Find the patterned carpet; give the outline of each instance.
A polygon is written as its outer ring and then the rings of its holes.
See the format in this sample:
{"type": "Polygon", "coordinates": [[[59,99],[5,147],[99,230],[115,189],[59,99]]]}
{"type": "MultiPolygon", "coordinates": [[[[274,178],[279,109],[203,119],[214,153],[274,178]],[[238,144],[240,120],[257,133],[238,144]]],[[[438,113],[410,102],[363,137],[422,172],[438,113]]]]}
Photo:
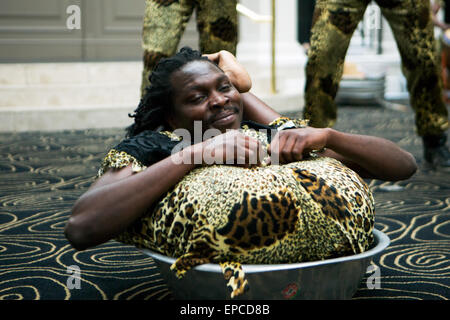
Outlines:
{"type": "MultiPolygon", "coordinates": [[[[151,258],[145,256],[133,248],[113,241],[83,252],[77,252],[68,244],[62,232],[73,202],[84,192],[91,182],[106,151],[123,137],[121,129],[84,130],[82,131],[7,133],[0,134],[0,299],[84,300],[113,299],[171,299],[171,294],[159,274],[151,258]],[[77,283],[68,281],[71,269],[74,265],[79,267],[81,280],[77,289],[77,283]]],[[[392,184],[374,180],[368,182],[374,192],[376,203],[376,228],[388,234],[392,244],[372,262],[380,268],[381,279],[379,288],[369,289],[365,277],[353,299],[450,299],[450,173],[432,171],[423,167],[421,141],[414,133],[413,113],[377,108],[341,108],[336,128],[348,132],[376,135],[390,139],[414,154],[421,168],[411,179],[392,184]]]]}

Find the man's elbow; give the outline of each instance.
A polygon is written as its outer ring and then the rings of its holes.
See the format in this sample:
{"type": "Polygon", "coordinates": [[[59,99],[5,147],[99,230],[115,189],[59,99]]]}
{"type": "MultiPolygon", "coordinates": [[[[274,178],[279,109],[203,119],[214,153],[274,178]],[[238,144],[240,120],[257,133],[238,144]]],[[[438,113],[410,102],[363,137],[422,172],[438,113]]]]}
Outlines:
{"type": "Polygon", "coordinates": [[[410,153],[408,153],[408,158],[409,158],[406,165],[405,166],[405,179],[407,179],[414,175],[417,171],[418,170],[418,166],[415,157],[410,153]]]}
{"type": "Polygon", "coordinates": [[[412,154],[408,152],[402,164],[398,169],[395,180],[404,180],[408,179],[414,175],[417,171],[418,167],[416,160],[412,154]]]}
{"type": "Polygon", "coordinates": [[[89,240],[91,238],[90,234],[89,227],[84,226],[80,218],[76,216],[74,218],[72,215],[69,219],[65,227],[64,232],[66,238],[72,246],[77,250],[81,251],[93,246],[89,240]]]}

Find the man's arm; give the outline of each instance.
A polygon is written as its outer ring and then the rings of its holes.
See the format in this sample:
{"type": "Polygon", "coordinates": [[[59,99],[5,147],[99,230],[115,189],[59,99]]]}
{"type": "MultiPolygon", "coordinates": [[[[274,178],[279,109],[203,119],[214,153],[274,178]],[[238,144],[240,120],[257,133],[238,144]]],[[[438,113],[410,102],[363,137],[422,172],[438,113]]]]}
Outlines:
{"type": "Polygon", "coordinates": [[[117,170],[110,169],[103,175],[76,201],[65,229],[65,234],[70,243],[79,251],[105,242],[115,237],[140,216],[165,192],[196,166],[192,164],[175,164],[171,156],[138,173],[132,173],[131,165],[117,170]]]}
{"type": "Polygon", "coordinates": [[[403,180],[408,178],[414,174],[417,169],[416,161],[410,153],[402,149],[392,142],[388,140],[378,137],[345,133],[329,128],[318,128],[306,127],[308,128],[290,129],[278,132],[272,141],[268,151],[277,154],[281,163],[285,163],[302,160],[304,155],[314,150],[319,150],[326,148],[320,155],[334,158],[342,162],[363,177],[391,181],[403,180]]]}
{"type": "Polygon", "coordinates": [[[249,92],[241,94],[241,97],[243,101],[244,107],[244,119],[254,121],[263,124],[268,124],[274,120],[280,117],[281,115],[253,94],[249,92]]]}

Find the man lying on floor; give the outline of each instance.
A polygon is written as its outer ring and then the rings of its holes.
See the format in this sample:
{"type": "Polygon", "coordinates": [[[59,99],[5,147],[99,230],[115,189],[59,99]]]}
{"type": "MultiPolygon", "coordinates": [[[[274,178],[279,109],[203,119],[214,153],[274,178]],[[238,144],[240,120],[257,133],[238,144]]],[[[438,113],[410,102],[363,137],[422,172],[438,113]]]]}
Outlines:
{"type": "Polygon", "coordinates": [[[381,138],[343,133],[333,129],[307,127],[307,121],[282,117],[248,91],[252,84],[245,71],[228,52],[222,52],[205,57],[190,48],[183,48],[175,55],[160,62],[152,73],[146,94],[133,115],[135,121],[127,130],[127,137],[109,152],[102,163],[97,181],[76,202],[65,230],[66,237],[76,249],[81,250],[103,243],[111,239],[153,250],[177,259],[172,268],[180,278],[192,267],[205,263],[220,263],[231,290],[232,297],[243,293],[248,287],[240,264],[263,264],[303,262],[359,253],[368,249],[373,239],[374,205],[372,194],[361,177],[395,181],[409,178],[417,169],[414,157],[391,142],[381,138]]]}

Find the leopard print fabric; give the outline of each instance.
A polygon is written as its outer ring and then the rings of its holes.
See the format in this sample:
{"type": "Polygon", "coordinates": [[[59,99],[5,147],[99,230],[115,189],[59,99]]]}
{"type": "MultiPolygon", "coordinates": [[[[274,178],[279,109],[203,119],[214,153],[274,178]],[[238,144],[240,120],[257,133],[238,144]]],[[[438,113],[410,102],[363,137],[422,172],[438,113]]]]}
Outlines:
{"type": "Polygon", "coordinates": [[[224,262],[219,264],[222,269],[224,277],[227,282],[227,287],[231,292],[230,296],[233,298],[246,292],[249,288],[248,282],[245,278],[245,275],[243,271],[242,266],[238,263],[228,262],[224,262]]]}
{"type": "MultiPolygon", "coordinates": [[[[203,263],[220,263],[232,297],[242,294],[250,287],[242,270],[242,264],[263,264],[290,263],[319,260],[362,252],[368,249],[372,241],[372,231],[374,223],[374,201],[370,190],[357,174],[334,159],[323,157],[312,157],[307,160],[281,165],[256,166],[248,168],[226,165],[216,165],[201,167],[192,171],[162,197],[158,203],[116,239],[121,242],[156,251],[177,259],[171,267],[178,277],[183,277],[189,269],[203,263]]],[[[267,148],[267,136],[245,127],[242,132],[257,138],[267,148]]],[[[107,166],[118,163],[110,160],[103,163],[107,166]]],[[[124,162],[129,164],[130,157],[124,162]]]]}
{"type": "MultiPolygon", "coordinates": [[[[440,63],[435,41],[429,0],[375,0],[383,15],[389,23],[396,40],[402,62],[402,70],[407,80],[411,105],[415,112],[417,133],[421,136],[434,135],[440,135],[449,128],[448,112],[442,97],[442,80],[440,76],[440,63]]],[[[342,76],[345,57],[352,36],[358,24],[362,19],[370,0],[317,0],[314,11],[308,60],[305,70],[306,76],[304,117],[310,119],[312,127],[333,127],[337,118],[337,108],[334,102],[342,76]]]]}

